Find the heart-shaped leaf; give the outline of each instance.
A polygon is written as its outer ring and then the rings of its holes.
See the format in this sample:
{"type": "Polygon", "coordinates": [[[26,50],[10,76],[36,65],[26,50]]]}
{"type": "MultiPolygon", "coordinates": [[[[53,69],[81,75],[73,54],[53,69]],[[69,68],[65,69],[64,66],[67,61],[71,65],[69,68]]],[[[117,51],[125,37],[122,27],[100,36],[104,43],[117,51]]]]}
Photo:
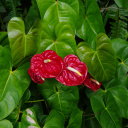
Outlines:
{"type": "Polygon", "coordinates": [[[26,109],[23,113],[21,121],[21,127],[24,128],[40,128],[40,127],[37,121],[35,112],[34,111],[32,108],[27,108],[29,109],[26,109]]]}
{"type": "Polygon", "coordinates": [[[19,63],[24,59],[29,56],[32,56],[37,50],[37,43],[39,39],[38,39],[40,36],[39,32],[41,31],[41,27],[40,27],[42,23],[41,22],[40,20],[37,20],[33,26],[27,34],[26,36],[25,32],[25,28],[24,23],[22,19],[17,17],[15,17],[11,19],[8,24],[8,34],[10,45],[12,57],[13,63],[14,66],[18,66],[19,63]]]}
{"type": "Polygon", "coordinates": [[[111,94],[109,93],[108,92],[105,104],[103,100],[99,95],[93,95],[91,98],[91,105],[94,112],[95,113],[97,113],[96,116],[97,119],[103,128],[122,128],[121,125],[121,119],[118,114],[119,109],[118,106],[115,107],[116,104],[111,94]]]}
{"type": "Polygon", "coordinates": [[[82,120],[82,111],[80,109],[76,108],[72,111],[72,113],[70,117],[69,123],[67,127],[68,128],[81,128],[82,120]]]}
{"type": "Polygon", "coordinates": [[[10,121],[9,121],[5,119],[6,120],[1,120],[0,123],[0,128],[13,128],[13,126],[10,121]]]}
{"type": "Polygon", "coordinates": [[[71,54],[75,54],[76,48],[76,44],[74,36],[72,29],[70,25],[66,23],[59,23],[55,28],[55,32],[56,38],[54,38],[53,34],[47,25],[45,24],[42,25],[42,39],[40,43],[39,44],[38,49],[38,53],[42,53],[44,51],[49,49],[54,51],[60,56],[63,58],[67,55],[71,54]]]}
{"type": "Polygon", "coordinates": [[[17,69],[13,71],[12,70],[12,66],[11,55],[10,50],[6,47],[1,47],[0,45],[0,76],[1,80],[0,85],[0,120],[4,118],[10,114],[16,106],[21,98],[23,94],[28,87],[30,83],[30,78],[27,72],[29,65],[28,63],[23,65],[17,69]]]}
{"type": "Polygon", "coordinates": [[[53,109],[55,109],[63,113],[67,117],[69,117],[72,111],[75,107],[77,107],[78,102],[79,98],[78,86],[77,88],[77,86],[69,87],[62,84],[56,80],[54,79],[46,79],[44,83],[45,84],[42,84],[38,85],[38,87],[42,95],[45,99],[47,102],[49,107],[53,109]]]}
{"type": "Polygon", "coordinates": [[[119,107],[120,112],[120,116],[124,118],[128,118],[128,99],[125,97],[128,97],[128,91],[123,85],[120,81],[121,80],[114,79],[108,83],[106,84],[108,85],[104,85],[105,87],[106,92],[112,93],[111,94],[119,107]]]}
{"type": "Polygon", "coordinates": [[[45,124],[43,128],[64,128],[65,118],[63,114],[62,113],[55,110],[52,110],[49,115],[47,119],[46,120],[45,124]]]}
{"type": "Polygon", "coordinates": [[[116,56],[118,60],[117,73],[116,72],[118,79],[121,79],[122,83],[123,81],[125,86],[125,83],[127,87],[128,83],[127,85],[128,77],[127,75],[128,71],[128,42],[124,40],[120,39],[114,39],[110,42],[112,42],[112,46],[116,54],[116,56]]]}
{"type": "Polygon", "coordinates": [[[99,34],[96,38],[96,40],[95,45],[96,49],[94,48],[92,49],[88,44],[83,42],[78,44],[77,48],[77,52],[78,56],[81,60],[82,61],[86,63],[89,72],[94,78],[95,79],[100,82],[106,82],[110,80],[114,77],[116,68],[116,59],[115,54],[110,41],[108,37],[104,34],[99,34]]]}
{"type": "Polygon", "coordinates": [[[77,36],[78,36],[83,39],[88,43],[91,44],[93,39],[100,33],[105,33],[105,32],[102,19],[99,7],[96,1],[97,0],[84,0],[84,4],[85,3],[84,5],[82,1],[79,1],[80,4],[78,5],[80,5],[79,10],[80,8],[80,13],[79,18],[77,24],[77,36]]]}
{"type": "Polygon", "coordinates": [[[76,22],[78,17],[79,9],[79,5],[78,0],[36,0],[39,8],[42,21],[48,25],[52,31],[53,33],[55,28],[55,27],[58,23],[63,22],[65,22],[70,23],[70,24],[75,32],[76,22]]]}

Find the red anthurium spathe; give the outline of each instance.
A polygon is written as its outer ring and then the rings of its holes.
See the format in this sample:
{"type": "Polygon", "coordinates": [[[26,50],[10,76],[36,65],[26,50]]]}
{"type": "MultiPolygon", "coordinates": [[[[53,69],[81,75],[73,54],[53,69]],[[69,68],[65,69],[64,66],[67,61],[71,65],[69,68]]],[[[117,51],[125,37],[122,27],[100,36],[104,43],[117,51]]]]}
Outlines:
{"type": "Polygon", "coordinates": [[[85,77],[85,81],[83,83],[89,88],[94,91],[96,91],[100,88],[101,84],[102,83],[100,83],[94,79],[92,78],[91,77],[89,73],[88,72],[86,79],[85,77]]]}
{"type": "Polygon", "coordinates": [[[57,77],[62,70],[63,68],[63,61],[61,57],[57,55],[57,53],[51,50],[47,50],[45,51],[41,54],[37,54],[32,57],[31,62],[31,68],[34,73],[39,76],[45,78],[52,78],[57,77]]]}
{"type": "Polygon", "coordinates": [[[28,73],[33,81],[36,83],[40,84],[44,83],[45,79],[40,77],[34,73],[31,69],[30,67],[28,70],[28,73]]]}
{"type": "Polygon", "coordinates": [[[58,77],[56,77],[57,80],[63,84],[68,86],[72,86],[81,85],[85,79],[85,78],[87,75],[87,67],[84,62],[81,62],[77,56],[70,54],[72,55],[67,55],[64,59],[64,67],[62,71],[58,77]]]}

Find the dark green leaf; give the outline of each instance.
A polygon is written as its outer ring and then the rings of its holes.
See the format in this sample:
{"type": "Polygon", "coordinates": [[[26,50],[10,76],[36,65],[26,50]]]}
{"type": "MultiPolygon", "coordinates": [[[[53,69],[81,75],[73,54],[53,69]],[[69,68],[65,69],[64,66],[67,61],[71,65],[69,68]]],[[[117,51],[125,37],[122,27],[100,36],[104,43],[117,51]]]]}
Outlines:
{"type": "Polygon", "coordinates": [[[128,97],[128,91],[123,85],[120,81],[115,79],[115,80],[110,81],[105,87],[106,91],[107,92],[111,93],[111,94],[119,107],[120,112],[120,116],[124,118],[128,118],[128,99],[125,97],[128,97]]]}
{"type": "Polygon", "coordinates": [[[65,118],[63,114],[62,113],[55,110],[52,110],[49,115],[47,119],[46,120],[45,124],[43,128],[64,128],[65,118]]]}
{"type": "Polygon", "coordinates": [[[30,83],[30,78],[27,72],[29,65],[28,63],[23,65],[17,69],[13,71],[12,70],[12,64],[10,50],[8,48],[0,46],[0,59],[0,76],[1,80],[0,85],[0,120],[4,118],[10,114],[14,109],[18,103],[26,89],[27,89],[30,83]]]}
{"type": "Polygon", "coordinates": [[[75,108],[72,113],[70,117],[69,123],[67,127],[68,128],[80,128],[82,123],[82,111],[80,109],[76,108],[75,108]]]}
{"type": "Polygon", "coordinates": [[[13,62],[14,66],[18,66],[19,63],[25,58],[29,56],[32,56],[37,50],[37,44],[39,39],[38,39],[40,36],[41,24],[42,24],[40,20],[37,20],[33,26],[27,34],[26,36],[25,32],[25,28],[24,23],[22,19],[17,17],[15,17],[11,19],[8,25],[8,36],[9,38],[11,51],[12,57],[13,62]]]}
{"type": "Polygon", "coordinates": [[[106,82],[110,80],[114,77],[116,68],[116,59],[115,54],[110,41],[108,37],[104,34],[99,34],[96,39],[95,43],[93,45],[93,49],[86,43],[83,42],[78,44],[77,51],[78,56],[81,60],[82,61],[86,63],[89,72],[95,79],[101,82],[106,82]]]}
{"type": "Polygon", "coordinates": [[[128,86],[128,82],[127,84],[128,78],[127,74],[128,72],[128,42],[121,39],[114,39],[110,42],[112,42],[112,45],[115,51],[116,55],[116,57],[117,57],[119,61],[118,60],[117,73],[116,72],[118,79],[120,79],[123,83],[124,81],[124,86],[126,83],[126,86],[128,86]]]}
{"type": "Polygon", "coordinates": [[[46,79],[44,84],[38,85],[38,87],[42,95],[45,99],[47,102],[49,107],[57,110],[63,113],[67,117],[69,117],[72,111],[75,107],[77,107],[78,102],[79,98],[79,96],[78,87],[76,86],[71,86],[73,87],[66,86],[57,81],[58,80],[52,79],[46,79]]]}
{"type": "Polygon", "coordinates": [[[82,2],[80,0],[80,13],[79,18],[77,24],[77,35],[91,45],[93,39],[100,33],[105,33],[104,27],[101,15],[100,10],[96,1],[97,0],[85,0],[85,8],[82,2]]]}
{"type": "Polygon", "coordinates": [[[39,8],[42,21],[48,25],[52,31],[53,33],[55,28],[55,27],[58,23],[63,22],[69,23],[72,27],[75,33],[75,31],[77,18],[78,18],[79,9],[79,5],[78,0],[56,0],[58,1],[54,0],[37,0],[37,3],[39,8]]]}
{"type": "Polygon", "coordinates": [[[9,44],[8,36],[7,32],[0,32],[0,45],[4,46],[9,44]]]}
{"type": "Polygon", "coordinates": [[[128,1],[126,0],[114,0],[116,4],[120,7],[123,7],[128,9],[128,1]]]}
{"type": "Polygon", "coordinates": [[[60,56],[64,58],[67,55],[71,54],[75,54],[76,48],[76,44],[74,36],[73,31],[70,25],[66,23],[59,23],[55,28],[55,33],[56,37],[53,36],[53,34],[49,28],[46,24],[43,24],[42,31],[43,29],[42,34],[42,38],[41,42],[38,47],[38,53],[42,53],[44,51],[48,49],[53,50],[60,56]]]}

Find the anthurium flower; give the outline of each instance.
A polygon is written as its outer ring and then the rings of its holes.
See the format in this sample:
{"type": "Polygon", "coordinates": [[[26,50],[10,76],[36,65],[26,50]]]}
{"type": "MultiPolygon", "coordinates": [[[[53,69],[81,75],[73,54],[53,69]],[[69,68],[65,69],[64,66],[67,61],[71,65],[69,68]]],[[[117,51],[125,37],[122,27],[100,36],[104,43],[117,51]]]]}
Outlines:
{"type": "Polygon", "coordinates": [[[37,54],[32,57],[31,62],[31,68],[34,73],[39,76],[45,78],[52,78],[57,77],[62,70],[63,68],[63,60],[59,55],[58,57],[57,53],[51,50],[47,50],[45,51],[41,54],[37,54]]]}
{"type": "Polygon", "coordinates": [[[28,70],[28,73],[33,81],[36,83],[40,84],[44,83],[45,79],[40,77],[34,73],[31,69],[30,67],[28,70]]]}
{"type": "Polygon", "coordinates": [[[101,84],[102,83],[100,83],[96,80],[92,78],[91,77],[89,73],[88,72],[86,79],[85,77],[85,81],[83,82],[85,85],[86,86],[91,89],[91,90],[96,91],[100,88],[101,84]]]}
{"type": "Polygon", "coordinates": [[[85,79],[85,78],[87,75],[87,67],[84,62],[81,62],[78,57],[72,54],[71,55],[67,55],[64,59],[64,67],[62,71],[58,77],[56,77],[57,80],[63,84],[69,86],[81,85],[85,79]]]}

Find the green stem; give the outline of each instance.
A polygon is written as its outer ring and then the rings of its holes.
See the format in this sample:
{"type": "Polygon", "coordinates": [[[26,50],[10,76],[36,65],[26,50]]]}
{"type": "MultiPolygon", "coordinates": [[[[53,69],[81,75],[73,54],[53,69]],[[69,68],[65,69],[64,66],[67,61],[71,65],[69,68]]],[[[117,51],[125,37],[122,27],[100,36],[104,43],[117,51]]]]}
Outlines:
{"type": "Polygon", "coordinates": [[[24,103],[31,103],[44,101],[44,99],[40,100],[38,100],[32,101],[27,101],[24,103]]]}

